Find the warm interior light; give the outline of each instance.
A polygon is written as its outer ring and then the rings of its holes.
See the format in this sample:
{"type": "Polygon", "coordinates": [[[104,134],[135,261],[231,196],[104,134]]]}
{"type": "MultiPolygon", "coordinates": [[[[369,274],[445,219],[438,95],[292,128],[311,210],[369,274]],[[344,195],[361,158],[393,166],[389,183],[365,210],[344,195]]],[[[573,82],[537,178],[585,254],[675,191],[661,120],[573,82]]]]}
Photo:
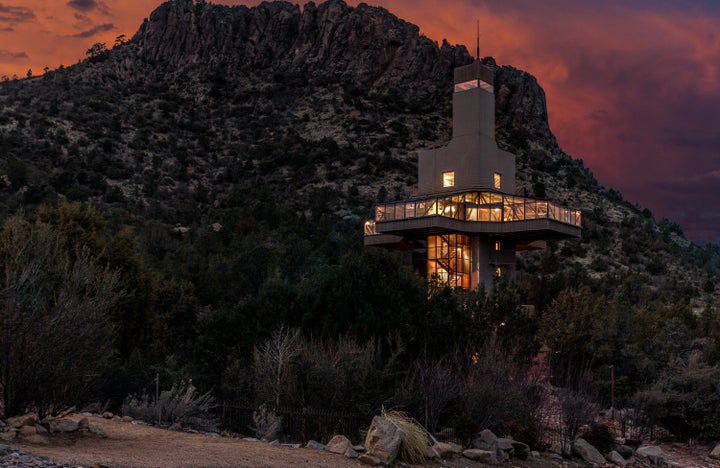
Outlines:
{"type": "Polygon", "coordinates": [[[455,184],[455,175],[454,171],[448,171],[442,173],[443,187],[453,187],[455,184]]]}

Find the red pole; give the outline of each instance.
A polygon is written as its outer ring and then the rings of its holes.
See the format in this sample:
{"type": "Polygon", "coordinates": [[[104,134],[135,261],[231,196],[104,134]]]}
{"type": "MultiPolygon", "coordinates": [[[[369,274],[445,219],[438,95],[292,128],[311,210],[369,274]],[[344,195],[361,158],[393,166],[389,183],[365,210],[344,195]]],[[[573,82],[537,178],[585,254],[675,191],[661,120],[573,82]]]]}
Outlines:
{"type": "Polygon", "coordinates": [[[611,375],[611,406],[613,418],[614,420],[614,390],[615,386],[614,369],[614,365],[610,365],[611,375]]]}

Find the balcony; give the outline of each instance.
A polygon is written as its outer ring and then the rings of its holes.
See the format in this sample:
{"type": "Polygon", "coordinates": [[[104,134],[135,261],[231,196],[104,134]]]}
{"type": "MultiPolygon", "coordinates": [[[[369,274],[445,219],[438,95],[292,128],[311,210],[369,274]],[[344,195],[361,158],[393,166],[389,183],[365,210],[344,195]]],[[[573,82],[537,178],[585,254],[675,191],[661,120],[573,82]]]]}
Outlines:
{"type": "Polygon", "coordinates": [[[477,233],[491,233],[530,240],[534,239],[576,237],[580,236],[582,215],[580,210],[566,208],[549,201],[516,196],[496,191],[478,190],[414,198],[403,201],[378,205],[375,210],[375,218],[365,223],[365,236],[385,235],[404,236],[415,234],[430,234],[442,232],[477,233]]]}

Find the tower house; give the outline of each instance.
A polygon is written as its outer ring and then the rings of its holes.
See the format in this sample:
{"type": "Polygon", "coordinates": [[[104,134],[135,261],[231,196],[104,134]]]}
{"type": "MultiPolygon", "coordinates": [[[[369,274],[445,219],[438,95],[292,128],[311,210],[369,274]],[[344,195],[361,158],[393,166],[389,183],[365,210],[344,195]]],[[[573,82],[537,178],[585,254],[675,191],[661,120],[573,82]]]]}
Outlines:
{"type": "Polygon", "coordinates": [[[495,117],[494,70],[477,60],[471,64],[456,68],[454,74],[452,137],[447,146],[418,152],[418,185],[416,194],[407,200],[376,205],[374,218],[365,223],[364,245],[396,249],[412,250],[415,267],[422,273],[452,287],[474,289],[481,285],[490,286],[497,276],[514,275],[517,251],[543,248],[547,239],[579,238],[581,233],[581,211],[560,206],[550,201],[516,195],[515,178],[515,155],[497,147],[495,136],[495,117]]]}

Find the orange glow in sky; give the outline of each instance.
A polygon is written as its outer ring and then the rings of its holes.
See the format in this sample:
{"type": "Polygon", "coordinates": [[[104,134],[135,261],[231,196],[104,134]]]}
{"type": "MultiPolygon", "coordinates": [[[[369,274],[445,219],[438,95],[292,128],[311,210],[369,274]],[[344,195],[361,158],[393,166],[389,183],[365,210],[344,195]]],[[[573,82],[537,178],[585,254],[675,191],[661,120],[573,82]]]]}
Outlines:
{"type": "MultiPolygon", "coordinates": [[[[713,1],[671,2],[640,0],[629,2],[609,2],[601,0],[545,0],[541,2],[522,0],[374,0],[365,3],[382,7],[401,18],[419,26],[421,33],[440,43],[446,37],[451,44],[465,44],[474,55],[476,20],[480,23],[481,56],[493,56],[500,65],[510,65],[533,74],[546,92],[550,125],[563,149],[576,158],[582,158],[604,187],[618,189],[630,201],[651,209],[657,218],[666,217],[679,222],[688,235],[698,240],[720,242],[720,201],[707,203],[708,199],[720,200],[720,140],[715,123],[720,112],[720,5],[713,1]]],[[[24,77],[29,69],[37,76],[44,69],[76,63],[96,41],[111,47],[118,35],[131,37],[160,1],[152,0],[0,0],[0,75],[24,77]]],[[[225,0],[214,3],[255,6],[259,1],[225,0]]],[[[347,1],[352,7],[360,2],[347,1]]]]}

